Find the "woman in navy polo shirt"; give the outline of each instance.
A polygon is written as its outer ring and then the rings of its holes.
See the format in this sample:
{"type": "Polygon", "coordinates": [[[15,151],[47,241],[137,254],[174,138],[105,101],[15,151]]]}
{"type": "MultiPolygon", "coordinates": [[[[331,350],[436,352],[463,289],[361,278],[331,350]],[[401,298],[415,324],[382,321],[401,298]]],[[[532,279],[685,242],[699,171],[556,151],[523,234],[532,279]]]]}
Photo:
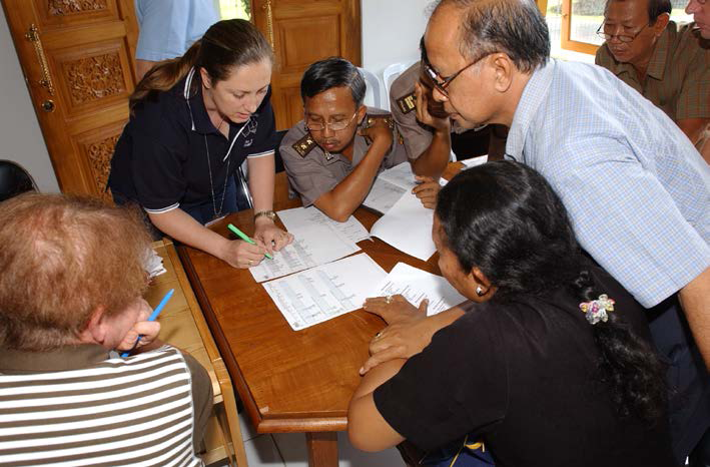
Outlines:
{"type": "Polygon", "coordinates": [[[130,100],[131,117],[117,144],[112,162],[109,186],[118,205],[133,202],[140,205],[156,228],[177,240],[210,253],[236,267],[245,268],[258,264],[267,252],[280,249],[291,242],[293,236],[275,226],[273,210],[275,127],[269,88],[274,55],[268,43],[252,24],[243,20],[227,20],[216,23],[181,57],[161,64],[152,69],[138,85],[130,100]],[[255,246],[240,240],[231,241],[207,229],[204,225],[237,209],[237,184],[245,183],[238,170],[246,159],[255,216],[255,246]]]}

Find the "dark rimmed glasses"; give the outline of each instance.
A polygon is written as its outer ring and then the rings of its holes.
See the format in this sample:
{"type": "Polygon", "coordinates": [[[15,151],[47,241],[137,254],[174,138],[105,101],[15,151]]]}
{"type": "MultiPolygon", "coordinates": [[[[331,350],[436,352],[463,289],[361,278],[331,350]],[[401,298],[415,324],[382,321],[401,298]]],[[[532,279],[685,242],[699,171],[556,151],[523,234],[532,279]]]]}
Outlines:
{"type": "Polygon", "coordinates": [[[425,57],[422,61],[425,73],[431,80],[436,90],[440,92],[443,96],[449,97],[447,89],[450,86],[451,82],[463,72],[477,63],[487,56],[494,52],[484,54],[484,55],[475,60],[448,77],[441,76],[433,67],[425,57]]]}
{"type": "Polygon", "coordinates": [[[598,36],[608,41],[615,37],[622,43],[629,43],[634,41],[649,24],[645,24],[639,31],[632,35],[622,34],[609,34],[603,31],[605,24],[603,23],[596,32],[598,36]]]}

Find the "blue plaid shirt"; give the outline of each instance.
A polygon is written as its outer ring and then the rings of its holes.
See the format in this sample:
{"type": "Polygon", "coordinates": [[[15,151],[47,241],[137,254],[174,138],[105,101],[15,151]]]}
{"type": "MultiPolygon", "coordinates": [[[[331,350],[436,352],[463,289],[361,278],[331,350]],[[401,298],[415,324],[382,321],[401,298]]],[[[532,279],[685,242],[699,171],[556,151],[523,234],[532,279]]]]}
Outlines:
{"type": "Polygon", "coordinates": [[[650,308],[681,289],[710,266],[710,169],[685,135],[663,112],[607,70],[593,65],[552,60],[547,65],[536,70],[527,84],[515,113],[506,146],[506,157],[527,164],[543,174],[564,202],[580,244],[645,307],[650,308]]]}

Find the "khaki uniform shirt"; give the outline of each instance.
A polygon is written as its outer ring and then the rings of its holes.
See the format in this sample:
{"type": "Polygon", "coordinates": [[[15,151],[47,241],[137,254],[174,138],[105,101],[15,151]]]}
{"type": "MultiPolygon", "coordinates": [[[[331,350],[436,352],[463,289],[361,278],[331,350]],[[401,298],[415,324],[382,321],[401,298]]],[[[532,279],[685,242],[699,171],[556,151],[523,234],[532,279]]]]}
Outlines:
{"type": "MultiPolygon", "coordinates": [[[[284,137],[280,146],[280,153],[288,178],[290,187],[300,195],[304,206],[310,206],[323,194],[332,190],[362,161],[368,150],[370,145],[366,138],[356,133],[354,144],[353,159],[351,163],[343,154],[333,154],[327,153],[315,142],[306,128],[304,121],[299,121],[284,137]]],[[[407,160],[405,149],[395,136],[392,147],[383,160],[380,170],[392,167],[407,160]]],[[[372,118],[391,118],[390,114],[386,111],[374,108],[368,108],[366,117],[358,129],[366,128],[372,118]]]]}
{"type": "Polygon", "coordinates": [[[624,82],[632,87],[660,108],[674,121],[691,118],[710,118],[710,41],[700,39],[696,32],[692,31],[693,23],[678,26],[671,21],[657,42],[647,69],[644,84],[639,83],[636,72],[631,64],[617,62],[605,44],[597,50],[595,63],[608,69],[624,82]]]}

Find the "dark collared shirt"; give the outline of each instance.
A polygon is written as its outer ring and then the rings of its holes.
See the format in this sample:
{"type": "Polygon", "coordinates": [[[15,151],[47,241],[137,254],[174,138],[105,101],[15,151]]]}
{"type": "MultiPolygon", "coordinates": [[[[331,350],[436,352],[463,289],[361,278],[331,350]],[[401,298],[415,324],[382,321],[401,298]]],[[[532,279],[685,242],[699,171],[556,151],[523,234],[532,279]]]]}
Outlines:
{"type": "Polygon", "coordinates": [[[623,81],[635,89],[661,109],[674,121],[692,118],[710,118],[710,106],[708,105],[710,97],[710,41],[701,39],[692,29],[694,23],[677,26],[672,20],[656,43],[643,84],[639,81],[636,71],[630,63],[622,63],[615,60],[605,43],[596,53],[595,63],[608,69],[623,81]]]}
{"type": "Polygon", "coordinates": [[[189,207],[209,201],[213,193],[217,199],[222,194],[226,181],[246,159],[272,154],[276,146],[274,116],[270,101],[270,90],[249,122],[237,124],[229,122],[229,140],[217,130],[210,120],[203,101],[199,73],[195,73],[189,108],[183,94],[185,79],[181,80],[171,89],[141,103],[135,110],[117,143],[111,166],[109,188],[129,199],[138,202],[146,211],[156,213],[169,211],[182,205],[189,207]],[[226,157],[233,138],[237,138],[228,158],[226,157]]]}

